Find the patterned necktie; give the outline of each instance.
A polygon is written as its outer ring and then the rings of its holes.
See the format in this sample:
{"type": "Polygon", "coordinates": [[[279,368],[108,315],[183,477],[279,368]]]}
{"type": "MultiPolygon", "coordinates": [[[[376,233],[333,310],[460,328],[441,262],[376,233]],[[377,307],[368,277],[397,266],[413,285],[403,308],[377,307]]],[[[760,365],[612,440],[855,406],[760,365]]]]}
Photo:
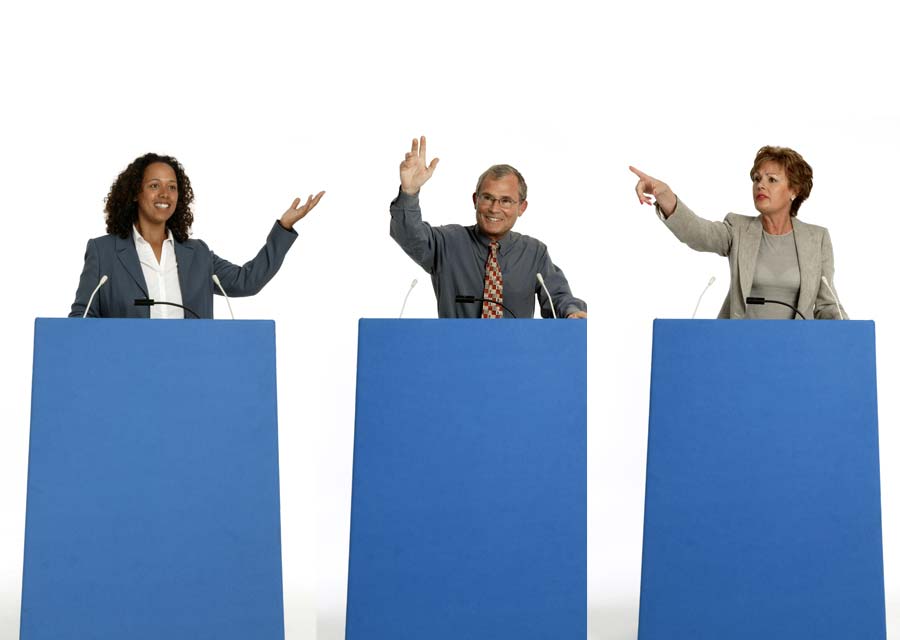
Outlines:
{"type": "MultiPolygon", "coordinates": [[[[487,300],[494,300],[500,303],[503,301],[503,282],[498,260],[498,251],[499,245],[495,240],[490,243],[490,250],[485,265],[484,287],[482,297],[487,300]]],[[[499,304],[484,302],[481,318],[496,319],[503,317],[503,307],[499,304]]]]}

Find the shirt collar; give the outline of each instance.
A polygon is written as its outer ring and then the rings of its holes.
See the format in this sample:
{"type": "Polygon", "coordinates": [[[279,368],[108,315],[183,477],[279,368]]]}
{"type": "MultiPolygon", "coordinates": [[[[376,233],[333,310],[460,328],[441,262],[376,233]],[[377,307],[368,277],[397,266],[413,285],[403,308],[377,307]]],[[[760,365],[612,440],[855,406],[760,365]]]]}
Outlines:
{"type": "MultiPolygon", "coordinates": [[[[133,225],[133,238],[136,245],[141,244],[149,245],[149,243],[144,239],[135,225],[133,225]]],[[[174,237],[172,232],[170,228],[167,228],[167,236],[164,242],[172,243],[174,247],[174,237]]]]}
{"type": "MultiPolygon", "coordinates": [[[[520,234],[510,230],[502,238],[498,240],[498,253],[505,254],[514,245],[520,234]]],[[[482,232],[479,226],[477,224],[473,226],[474,234],[479,243],[488,248],[493,240],[484,234],[482,232]]]]}

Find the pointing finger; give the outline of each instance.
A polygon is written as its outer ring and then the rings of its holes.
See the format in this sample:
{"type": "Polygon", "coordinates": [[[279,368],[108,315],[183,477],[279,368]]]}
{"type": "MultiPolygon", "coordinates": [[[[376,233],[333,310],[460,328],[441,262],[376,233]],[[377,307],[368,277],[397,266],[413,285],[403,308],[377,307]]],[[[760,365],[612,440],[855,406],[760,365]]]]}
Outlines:
{"type": "Polygon", "coordinates": [[[629,166],[629,170],[636,175],[642,179],[647,180],[651,180],[651,177],[639,170],[635,167],[633,166],[629,166]]]}

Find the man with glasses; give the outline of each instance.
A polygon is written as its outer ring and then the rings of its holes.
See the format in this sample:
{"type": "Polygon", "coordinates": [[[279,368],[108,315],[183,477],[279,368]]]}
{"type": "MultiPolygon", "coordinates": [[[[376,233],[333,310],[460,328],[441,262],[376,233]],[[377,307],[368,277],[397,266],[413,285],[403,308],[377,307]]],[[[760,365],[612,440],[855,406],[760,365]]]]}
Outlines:
{"type": "Polygon", "coordinates": [[[511,165],[494,165],[480,176],[473,198],[477,224],[472,226],[449,225],[433,227],[422,220],[418,196],[421,186],[431,178],[439,159],[426,163],[426,139],[414,140],[400,167],[401,186],[399,195],[391,204],[391,235],[411,258],[431,275],[440,318],[533,318],[535,295],[539,298],[542,317],[586,318],[586,303],[573,296],[563,272],[551,262],[546,246],[536,239],[513,232],[514,223],[527,209],[527,185],[519,172],[511,165]]]}

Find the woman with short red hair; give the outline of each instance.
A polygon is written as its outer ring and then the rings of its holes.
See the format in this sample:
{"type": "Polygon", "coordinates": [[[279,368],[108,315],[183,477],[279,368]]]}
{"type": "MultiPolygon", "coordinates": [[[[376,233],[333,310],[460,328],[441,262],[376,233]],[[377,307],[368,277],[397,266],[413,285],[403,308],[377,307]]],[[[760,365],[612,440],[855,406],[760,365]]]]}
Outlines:
{"type": "Polygon", "coordinates": [[[639,177],[636,192],[641,204],[654,204],[660,217],[677,238],[695,250],[716,253],[729,258],[731,273],[730,289],[719,313],[719,318],[792,319],[798,316],[810,319],[845,319],[846,315],[834,291],[834,258],[829,232],[824,227],[808,224],[796,219],[800,206],[809,196],[813,183],[813,170],[798,152],[788,148],[764,146],[758,152],[750,172],[754,204],[759,216],[748,216],[729,213],[722,222],[706,220],[696,215],[675,195],[667,184],[632,167],[631,171],[639,177]]]}

